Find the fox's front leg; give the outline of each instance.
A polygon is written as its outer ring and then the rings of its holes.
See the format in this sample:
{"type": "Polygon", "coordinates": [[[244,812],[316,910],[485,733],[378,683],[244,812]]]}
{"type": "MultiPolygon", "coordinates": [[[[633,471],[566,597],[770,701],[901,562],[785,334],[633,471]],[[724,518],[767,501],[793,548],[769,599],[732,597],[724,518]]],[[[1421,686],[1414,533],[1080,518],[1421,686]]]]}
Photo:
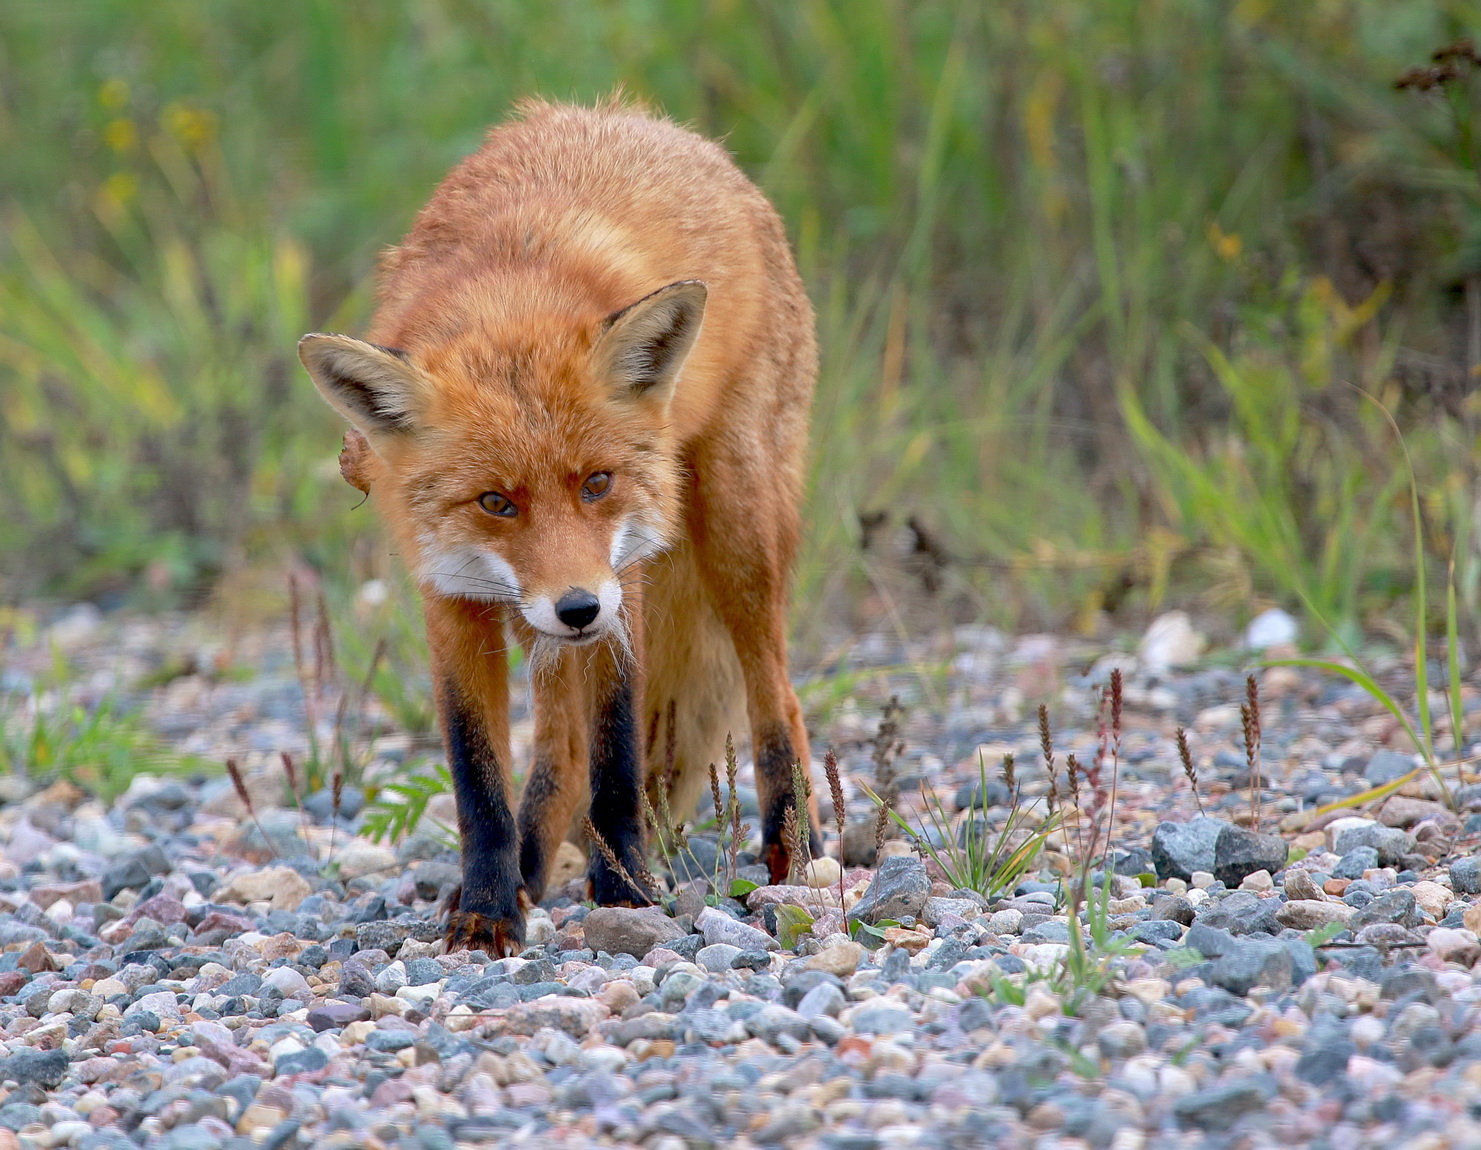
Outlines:
{"type": "Polygon", "coordinates": [[[456,800],[462,846],[463,884],[450,903],[447,930],[448,949],[482,949],[498,957],[516,954],[524,947],[526,900],[520,885],[517,835],[512,811],[508,720],[507,661],[500,607],[461,599],[428,596],[425,608],[437,703],[456,800]]]}
{"type": "Polygon", "coordinates": [[[624,578],[623,623],[627,642],[606,641],[591,652],[592,720],[589,769],[592,825],[606,847],[593,843],[588,863],[593,897],[599,905],[648,906],[652,896],[642,878],[647,872],[640,794],[645,784],[644,760],[640,741],[638,718],[643,712],[644,663],[643,582],[641,571],[624,578]]]}

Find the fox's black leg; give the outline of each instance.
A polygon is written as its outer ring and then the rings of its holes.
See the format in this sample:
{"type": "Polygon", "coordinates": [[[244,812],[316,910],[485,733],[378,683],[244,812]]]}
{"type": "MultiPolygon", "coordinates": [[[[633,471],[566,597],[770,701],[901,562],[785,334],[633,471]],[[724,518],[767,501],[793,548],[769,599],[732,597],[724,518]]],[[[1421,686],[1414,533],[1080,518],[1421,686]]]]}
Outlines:
{"type": "Polygon", "coordinates": [[[438,709],[455,794],[461,838],[464,882],[449,908],[447,935],[449,948],[483,949],[497,957],[519,953],[525,932],[524,898],[520,886],[517,836],[511,805],[507,697],[507,657],[503,640],[503,622],[499,607],[457,599],[428,596],[424,601],[438,709]]]}
{"type": "Polygon", "coordinates": [[[590,875],[594,898],[600,905],[647,905],[651,900],[639,877],[645,871],[643,830],[638,796],[643,783],[643,770],[637,729],[633,683],[621,660],[614,660],[616,672],[597,693],[590,758],[591,820],[596,831],[628,873],[626,878],[612,867],[597,844],[593,844],[590,856],[590,875]]]}
{"type": "Polygon", "coordinates": [[[458,688],[450,682],[443,687],[447,749],[456,798],[462,846],[464,878],[457,909],[449,923],[449,945],[481,946],[499,955],[517,952],[523,945],[525,920],[521,899],[516,827],[504,774],[476,711],[457,696],[458,688]]]}

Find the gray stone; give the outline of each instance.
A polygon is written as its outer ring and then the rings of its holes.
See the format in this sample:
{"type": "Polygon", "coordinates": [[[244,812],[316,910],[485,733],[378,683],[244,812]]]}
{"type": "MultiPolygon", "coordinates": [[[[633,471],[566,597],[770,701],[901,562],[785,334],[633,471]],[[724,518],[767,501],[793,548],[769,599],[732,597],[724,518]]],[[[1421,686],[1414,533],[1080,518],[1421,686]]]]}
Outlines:
{"type": "Polygon", "coordinates": [[[1151,919],[1136,923],[1130,930],[1131,936],[1141,942],[1153,944],[1158,941],[1178,941],[1182,936],[1185,928],[1176,921],[1151,919]]]}
{"type": "Polygon", "coordinates": [[[737,958],[745,952],[739,947],[724,942],[703,947],[695,955],[695,962],[707,971],[716,972],[732,969],[737,958]]]}
{"type": "Polygon", "coordinates": [[[1273,874],[1284,867],[1289,851],[1288,845],[1280,836],[1259,834],[1233,826],[1226,826],[1220,830],[1216,840],[1213,874],[1228,887],[1234,888],[1247,876],[1259,870],[1265,870],[1273,874]]]}
{"type": "Polygon", "coordinates": [[[916,1021],[910,1011],[903,1006],[875,1001],[863,1005],[852,1017],[851,1026],[856,1033],[885,1035],[912,1031],[916,1021]]]}
{"type": "Polygon", "coordinates": [[[383,920],[363,923],[356,927],[356,940],[360,950],[379,949],[394,957],[401,945],[412,934],[409,925],[390,921],[383,920]]]}
{"type": "Polygon", "coordinates": [[[279,1077],[322,1070],[328,1063],[328,1056],[326,1052],[315,1047],[310,1047],[303,1050],[284,1054],[275,1060],[274,1069],[279,1077]]]}
{"type": "Polygon", "coordinates": [[[582,921],[586,943],[591,949],[612,954],[628,954],[640,959],[655,948],[683,937],[687,934],[682,927],[657,907],[635,908],[613,907],[598,907],[588,913],[582,921]]]}
{"type": "Polygon", "coordinates": [[[1257,1076],[1203,1088],[1178,1099],[1174,1104],[1174,1112],[1181,1123],[1207,1130],[1223,1131],[1229,1129],[1243,1116],[1263,1109],[1273,1093],[1273,1086],[1265,1076],[1257,1076]]]}
{"type": "Polygon", "coordinates": [[[1362,845],[1355,847],[1340,858],[1332,872],[1334,878],[1359,879],[1368,870],[1379,867],[1379,858],[1377,850],[1370,846],[1362,845]]]}
{"type": "Polygon", "coordinates": [[[46,1088],[57,1088],[64,1079],[69,1063],[69,1058],[65,1051],[59,1049],[50,1051],[22,1050],[0,1059],[0,1081],[12,1080],[22,1084],[33,1083],[46,1088]]]}
{"type": "Polygon", "coordinates": [[[1218,958],[1238,947],[1238,940],[1228,931],[1203,922],[1195,922],[1189,929],[1183,941],[1185,946],[1198,952],[1206,958],[1218,958]]]}
{"type": "Polygon", "coordinates": [[[1123,1020],[1109,1024],[1101,1029],[1097,1036],[1097,1042],[1103,1056],[1110,1059],[1124,1059],[1132,1057],[1145,1051],[1147,1045],[1145,1031],[1141,1025],[1135,1022],[1123,1020]]]}
{"type": "Polygon", "coordinates": [[[1373,923],[1385,922],[1398,924],[1404,927],[1416,927],[1424,920],[1412,891],[1401,887],[1386,891],[1353,915],[1348,926],[1356,932],[1373,923]]]}
{"type": "Polygon", "coordinates": [[[1454,892],[1461,894],[1481,894],[1481,856],[1458,860],[1450,865],[1449,872],[1454,892]]]}
{"type": "Polygon", "coordinates": [[[1167,920],[1187,926],[1193,923],[1195,915],[1195,907],[1185,898],[1171,894],[1163,894],[1155,897],[1151,904],[1149,917],[1153,920],[1167,920]]]}
{"type": "Polygon", "coordinates": [[[830,982],[823,982],[815,986],[803,996],[796,1009],[798,1014],[810,1020],[823,1016],[835,1017],[842,1011],[847,1001],[841,989],[830,982]]]}
{"type": "Polygon", "coordinates": [[[909,856],[894,856],[884,860],[861,900],[849,913],[849,919],[874,924],[886,920],[898,921],[906,916],[920,916],[931,890],[931,881],[922,860],[909,856]]]}
{"type": "Polygon", "coordinates": [[[1217,900],[1211,900],[1199,908],[1198,921],[1240,935],[1260,932],[1276,935],[1281,928],[1277,915],[1282,903],[1277,899],[1262,899],[1250,891],[1234,891],[1217,900]]]}
{"type": "Polygon", "coordinates": [[[1379,786],[1392,782],[1415,769],[1415,764],[1412,756],[1385,749],[1375,753],[1364,768],[1364,777],[1371,786],[1379,786]]]}
{"type": "Polygon", "coordinates": [[[706,945],[727,944],[737,947],[740,951],[779,950],[781,945],[766,932],[733,919],[722,911],[712,907],[706,907],[696,919],[695,925],[703,934],[706,945]]]}
{"type": "Polygon", "coordinates": [[[1401,866],[1403,858],[1415,849],[1415,837],[1400,829],[1376,824],[1344,830],[1335,840],[1334,849],[1337,854],[1345,856],[1356,847],[1370,846],[1377,852],[1380,866],[1401,866]]]}
{"type": "Polygon", "coordinates": [[[1189,881],[1194,871],[1214,872],[1216,845],[1220,833],[1232,825],[1222,820],[1200,816],[1186,823],[1161,822],[1154,832],[1151,849],[1152,858],[1159,879],[1176,878],[1189,881]]]}
{"type": "Polygon", "coordinates": [[[776,1004],[770,1004],[746,1020],[746,1027],[751,1034],[775,1045],[778,1038],[784,1035],[801,1042],[810,1038],[812,1031],[809,1021],[796,1011],[776,1004]]]}
{"type": "Polygon", "coordinates": [[[1266,986],[1278,992],[1289,988],[1292,982],[1293,966],[1292,957],[1281,940],[1251,940],[1240,940],[1238,945],[1214,962],[1206,978],[1209,983],[1241,996],[1246,995],[1253,986],[1266,986]]]}

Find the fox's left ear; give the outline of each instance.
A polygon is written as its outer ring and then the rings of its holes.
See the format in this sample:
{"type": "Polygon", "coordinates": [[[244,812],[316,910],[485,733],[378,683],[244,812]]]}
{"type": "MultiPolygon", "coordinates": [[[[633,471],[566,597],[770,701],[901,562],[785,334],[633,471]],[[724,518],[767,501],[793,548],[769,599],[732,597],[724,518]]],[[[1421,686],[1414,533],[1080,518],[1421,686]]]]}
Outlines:
{"type": "Polygon", "coordinates": [[[622,397],[667,404],[680,370],[700,331],[708,292],[703,281],[687,280],[663,287],[608,317],[596,347],[597,363],[622,397]]]}

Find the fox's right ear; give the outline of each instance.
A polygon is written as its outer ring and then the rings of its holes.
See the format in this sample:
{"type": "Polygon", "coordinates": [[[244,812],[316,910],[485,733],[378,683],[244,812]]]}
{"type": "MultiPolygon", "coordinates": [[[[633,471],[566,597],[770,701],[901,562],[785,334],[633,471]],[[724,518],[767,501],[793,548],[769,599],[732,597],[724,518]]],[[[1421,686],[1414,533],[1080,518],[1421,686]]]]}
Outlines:
{"type": "Polygon", "coordinates": [[[407,433],[414,429],[420,389],[418,377],[400,349],[387,348],[339,334],[306,334],[298,343],[298,355],[324,399],[360,430],[370,436],[407,433]]]}

